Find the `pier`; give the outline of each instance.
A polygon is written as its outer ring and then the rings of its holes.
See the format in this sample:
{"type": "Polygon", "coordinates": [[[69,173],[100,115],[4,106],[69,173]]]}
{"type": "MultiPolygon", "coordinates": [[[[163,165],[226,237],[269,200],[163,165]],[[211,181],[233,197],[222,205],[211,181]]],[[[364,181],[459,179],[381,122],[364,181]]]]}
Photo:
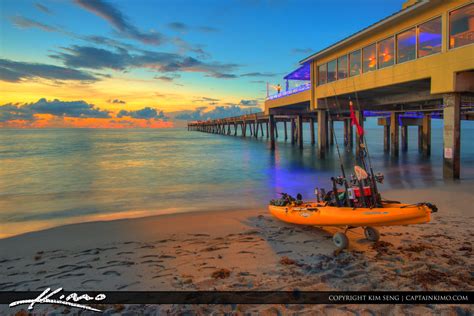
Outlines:
{"type": "Polygon", "coordinates": [[[353,103],[357,120],[363,125],[365,117],[377,117],[378,124],[383,130],[383,149],[393,157],[398,157],[400,152],[408,150],[408,137],[418,137],[418,151],[425,156],[431,156],[431,123],[433,119],[443,119],[443,178],[448,179],[460,178],[461,120],[474,120],[474,3],[466,0],[420,2],[410,0],[405,2],[402,10],[300,61],[299,67],[282,78],[286,81],[286,90],[266,97],[264,112],[234,117],[188,123],[188,130],[245,137],[268,138],[271,150],[276,148],[275,139],[282,137],[296,146],[303,148],[303,125],[310,124],[310,144],[318,147],[319,158],[323,158],[333,142],[332,130],[342,127],[333,125],[337,121],[343,121],[344,145],[359,150],[359,136],[354,131],[350,120],[349,102],[353,103]],[[417,133],[413,136],[408,134],[408,126],[417,126],[417,133]],[[283,135],[278,135],[279,125],[283,125],[283,135]]]}

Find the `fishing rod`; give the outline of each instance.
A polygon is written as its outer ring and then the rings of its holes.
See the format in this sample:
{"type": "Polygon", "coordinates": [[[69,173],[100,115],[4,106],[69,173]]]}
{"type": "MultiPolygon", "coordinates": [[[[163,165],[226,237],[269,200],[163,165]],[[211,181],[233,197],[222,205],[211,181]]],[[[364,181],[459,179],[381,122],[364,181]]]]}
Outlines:
{"type": "MultiPolygon", "coordinates": [[[[380,195],[379,197],[378,187],[376,181],[375,176],[372,165],[371,157],[369,152],[368,145],[366,140],[365,133],[363,133],[362,136],[362,141],[364,146],[363,148],[367,155],[370,170],[371,178],[371,183],[374,191],[373,198],[376,207],[377,206],[381,206],[380,195]]],[[[359,111],[361,111],[361,109],[356,88],[354,79],[353,78],[353,83],[356,100],[357,106],[359,111]]]]}
{"type": "MultiPolygon", "coordinates": [[[[335,142],[336,147],[341,169],[343,179],[343,183],[345,188],[346,200],[346,204],[351,207],[353,206],[351,201],[349,198],[348,186],[346,177],[345,170],[338,143],[333,124],[331,124],[331,130],[334,142],[335,142]]],[[[336,107],[339,117],[341,113],[339,105],[335,88],[333,87],[336,103],[336,107]]],[[[327,102],[327,98],[325,98],[326,108],[329,109],[327,102]]]]}

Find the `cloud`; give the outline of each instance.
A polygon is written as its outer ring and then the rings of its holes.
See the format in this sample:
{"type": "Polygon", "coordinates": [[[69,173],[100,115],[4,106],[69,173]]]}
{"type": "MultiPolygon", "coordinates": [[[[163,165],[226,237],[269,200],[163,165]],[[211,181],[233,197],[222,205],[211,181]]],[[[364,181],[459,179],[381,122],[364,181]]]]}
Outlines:
{"type": "Polygon", "coordinates": [[[107,37],[101,36],[96,35],[82,36],[75,34],[70,33],[68,34],[76,38],[89,42],[99,45],[101,45],[113,47],[118,49],[131,50],[138,50],[135,46],[112,39],[107,37]]]}
{"type": "Polygon", "coordinates": [[[33,114],[29,109],[20,107],[16,105],[12,104],[7,104],[0,106],[0,122],[5,122],[13,120],[33,120],[34,118],[33,114]]]}
{"type": "Polygon", "coordinates": [[[314,52],[315,51],[311,48],[294,48],[293,50],[292,48],[292,53],[295,54],[310,54],[314,52]]]}
{"type": "Polygon", "coordinates": [[[165,42],[165,38],[162,34],[157,32],[147,33],[142,32],[135,26],[129,22],[127,17],[119,10],[110,3],[104,0],[74,0],[75,3],[84,9],[104,19],[110,24],[121,34],[129,38],[140,41],[145,44],[159,45],[165,42]]]}
{"type": "Polygon", "coordinates": [[[177,46],[180,53],[180,54],[184,54],[188,52],[196,53],[198,58],[205,59],[210,58],[211,54],[204,50],[203,45],[198,44],[194,45],[190,44],[182,39],[177,37],[175,37],[171,39],[172,43],[177,46]]]}
{"type": "Polygon", "coordinates": [[[20,16],[16,16],[11,18],[12,21],[14,25],[20,28],[36,28],[49,32],[58,32],[59,30],[55,27],[47,25],[37,21],[20,16]]]}
{"type": "Polygon", "coordinates": [[[273,77],[277,75],[276,73],[270,73],[254,72],[250,72],[252,73],[247,73],[239,75],[242,77],[273,77]]]}
{"type": "Polygon", "coordinates": [[[60,60],[68,67],[82,68],[99,69],[109,68],[116,70],[122,70],[129,66],[132,62],[131,57],[125,50],[119,49],[119,53],[109,51],[109,50],[87,46],[79,46],[75,45],[70,48],[62,48],[66,52],[61,52],[57,54],[50,55],[50,57],[60,60]]]}
{"type": "Polygon", "coordinates": [[[214,27],[207,26],[203,26],[193,27],[186,24],[182,22],[176,21],[167,24],[167,27],[175,31],[185,33],[183,32],[188,32],[192,30],[195,30],[200,32],[209,33],[214,32],[218,32],[218,29],[214,27]]]}
{"type": "Polygon", "coordinates": [[[205,62],[193,57],[188,57],[173,53],[147,51],[143,50],[138,54],[131,54],[127,51],[118,47],[113,51],[87,46],[81,46],[75,45],[68,48],[62,48],[64,52],[59,52],[49,56],[59,60],[69,67],[97,69],[107,69],[124,70],[128,68],[147,68],[166,73],[187,72],[202,72],[211,77],[220,78],[233,78],[237,76],[229,73],[239,67],[239,64],[212,62],[205,62]]]}
{"type": "Polygon", "coordinates": [[[48,114],[59,117],[88,118],[110,118],[110,112],[96,108],[93,104],[89,104],[82,100],[76,101],[61,101],[57,99],[49,101],[43,98],[36,102],[22,105],[18,104],[13,104],[11,103],[0,106],[0,122],[4,122],[14,120],[35,120],[35,114],[48,114]]]}
{"type": "Polygon", "coordinates": [[[52,14],[52,12],[49,8],[42,4],[38,2],[37,2],[34,4],[37,9],[43,12],[48,14],[52,14]]]}
{"type": "Polygon", "coordinates": [[[258,101],[256,100],[241,100],[239,104],[239,105],[244,106],[254,106],[258,105],[258,101]]]}
{"type": "Polygon", "coordinates": [[[53,65],[36,63],[20,62],[4,59],[0,59],[0,80],[11,82],[18,82],[22,79],[26,79],[41,78],[53,80],[67,80],[88,81],[90,82],[99,80],[97,78],[87,72],[53,65]]]}
{"type": "Polygon", "coordinates": [[[175,31],[181,32],[185,32],[189,31],[190,27],[187,25],[181,22],[172,22],[167,24],[167,27],[175,31]]]}
{"type": "Polygon", "coordinates": [[[192,102],[216,102],[221,100],[219,99],[209,97],[199,97],[195,98],[192,102]]]}
{"type": "Polygon", "coordinates": [[[126,104],[126,101],[125,101],[118,99],[112,99],[108,100],[109,103],[116,104],[126,104]]]}
{"type": "Polygon", "coordinates": [[[237,105],[231,105],[229,106],[217,106],[212,110],[205,112],[206,107],[197,108],[193,111],[185,111],[176,115],[174,119],[181,120],[202,120],[223,118],[228,117],[237,116],[254,113],[261,112],[261,109],[257,107],[251,107],[243,109],[243,108],[237,105]]]}
{"type": "Polygon", "coordinates": [[[169,76],[155,76],[154,79],[155,79],[167,82],[171,82],[175,80],[176,79],[180,78],[181,76],[177,74],[173,74],[169,76]]]}
{"type": "Polygon", "coordinates": [[[210,77],[224,79],[232,79],[237,78],[237,75],[233,74],[225,73],[215,72],[213,72],[208,74],[205,76],[210,77]]]}
{"type": "Polygon", "coordinates": [[[137,119],[165,119],[167,118],[162,111],[149,107],[146,107],[140,110],[132,111],[121,110],[117,115],[118,118],[127,117],[129,117],[137,119]]]}

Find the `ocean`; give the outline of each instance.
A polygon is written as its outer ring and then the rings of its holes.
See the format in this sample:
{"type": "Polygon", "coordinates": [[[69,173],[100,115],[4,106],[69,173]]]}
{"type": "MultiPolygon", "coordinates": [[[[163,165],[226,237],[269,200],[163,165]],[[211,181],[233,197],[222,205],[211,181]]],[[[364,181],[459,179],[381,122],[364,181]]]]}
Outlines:
{"type": "MultiPolygon", "coordinates": [[[[340,175],[340,167],[334,145],[325,160],[318,159],[316,146],[309,145],[309,130],[304,130],[305,146],[303,150],[284,141],[281,124],[276,152],[271,151],[266,137],[257,139],[190,132],[184,129],[0,129],[0,238],[61,225],[96,220],[108,220],[171,213],[207,210],[216,211],[234,209],[265,208],[269,200],[276,197],[278,192],[301,193],[304,198],[313,198],[314,187],[329,186],[330,177],[340,175]]],[[[427,158],[419,154],[417,146],[417,129],[410,126],[408,151],[393,159],[383,152],[383,130],[375,124],[374,118],[366,121],[367,142],[375,172],[383,172],[386,180],[380,189],[422,187],[442,185],[442,120],[432,120],[432,155],[427,158]]],[[[474,180],[474,122],[462,122],[462,158],[461,163],[462,179],[474,180]]],[[[354,157],[351,151],[342,145],[342,124],[334,123],[347,173],[351,173],[354,157]]]]}

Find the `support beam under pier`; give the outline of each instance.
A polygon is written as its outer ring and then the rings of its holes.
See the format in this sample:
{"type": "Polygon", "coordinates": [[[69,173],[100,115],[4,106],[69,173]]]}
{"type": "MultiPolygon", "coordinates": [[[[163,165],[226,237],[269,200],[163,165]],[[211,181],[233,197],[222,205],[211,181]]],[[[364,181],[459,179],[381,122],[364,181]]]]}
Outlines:
{"type": "Polygon", "coordinates": [[[301,150],[303,147],[303,119],[301,115],[299,115],[297,116],[297,120],[298,138],[298,145],[301,150]]]}
{"type": "Polygon", "coordinates": [[[315,134],[314,125],[315,121],[313,117],[311,117],[310,120],[310,130],[311,144],[314,145],[315,143],[315,134]]]}
{"type": "Polygon", "coordinates": [[[327,111],[325,110],[322,110],[318,111],[318,154],[320,158],[321,158],[325,157],[327,150],[327,137],[328,133],[327,128],[328,124],[327,123],[328,118],[327,117],[327,111]]]}
{"type": "Polygon", "coordinates": [[[296,137],[295,124],[296,126],[294,118],[292,118],[290,119],[291,131],[291,144],[294,144],[295,142],[296,137]]]}
{"type": "Polygon", "coordinates": [[[271,149],[274,150],[275,148],[275,122],[274,115],[269,115],[269,120],[268,124],[270,125],[270,137],[271,149]]]}
{"type": "Polygon", "coordinates": [[[443,138],[444,142],[443,159],[443,179],[460,179],[460,113],[461,95],[458,93],[451,93],[443,95],[444,106],[443,113],[444,121],[443,138]]]}
{"type": "Polygon", "coordinates": [[[390,135],[391,141],[390,139],[391,151],[391,155],[395,157],[399,156],[399,113],[393,112],[392,112],[390,116],[390,135]]]}
{"type": "Polygon", "coordinates": [[[431,154],[431,117],[428,115],[424,115],[422,121],[422,134],[423,154],[425,156],[430,156],[431,154]]]}
{"type": "Polygon", "coordinates": [[[384,152],[389,152],[390,150],[390,125],[385,125],[383,126],[384,132],[384,152]]]}
{"type": "Polygon", "coordinates": [[[405,152],[408,150],[408,127],[407,125],[403,125],[402,127],[401,125],[401,139],[402,143],[401,148],[402,146],[402,151],[405,152]]]}
{"type": "Polygon", "coordinates": [[[329,132],[329,145],[334,145],[334,134],[333,136],[334,128],[334,122],[330,117],[328,122],[329,124],[328,128],[329,132]]]}

